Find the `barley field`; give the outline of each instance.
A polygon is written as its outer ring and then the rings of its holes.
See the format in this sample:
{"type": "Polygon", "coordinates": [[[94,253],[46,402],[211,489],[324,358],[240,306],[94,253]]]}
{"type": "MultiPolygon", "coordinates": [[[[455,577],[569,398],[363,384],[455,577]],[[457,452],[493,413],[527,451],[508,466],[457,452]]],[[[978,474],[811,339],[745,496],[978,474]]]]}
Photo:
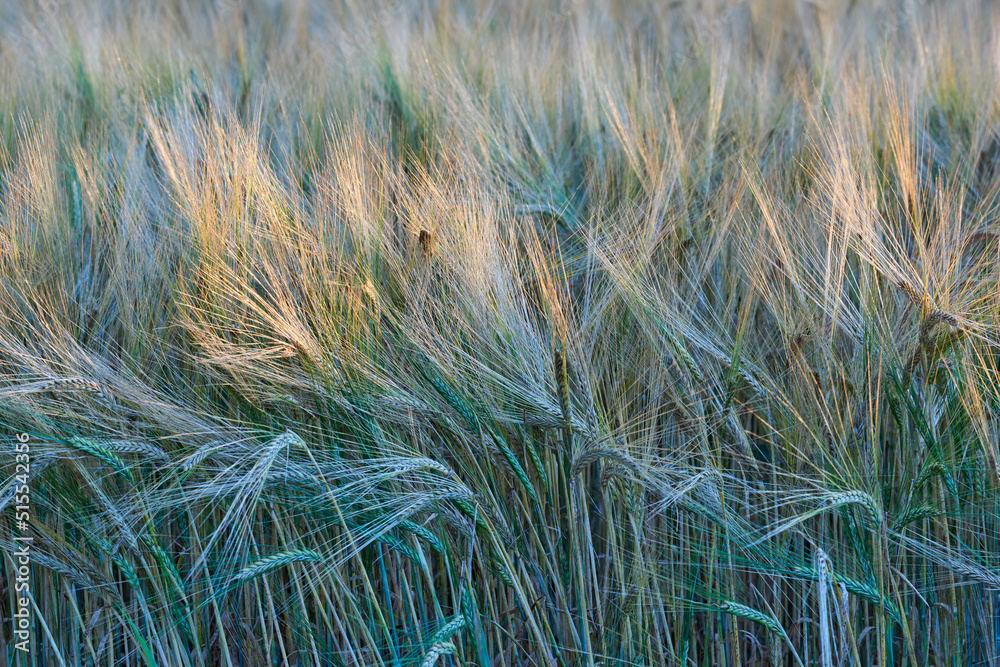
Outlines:
{"type": "Polygon", "coordinates": [[[0,0],[0,549],[0,663],[20,667],[417,667],[1000,666],[1000,10],[987,1],[857,1],[335,0],[0,0]]]}

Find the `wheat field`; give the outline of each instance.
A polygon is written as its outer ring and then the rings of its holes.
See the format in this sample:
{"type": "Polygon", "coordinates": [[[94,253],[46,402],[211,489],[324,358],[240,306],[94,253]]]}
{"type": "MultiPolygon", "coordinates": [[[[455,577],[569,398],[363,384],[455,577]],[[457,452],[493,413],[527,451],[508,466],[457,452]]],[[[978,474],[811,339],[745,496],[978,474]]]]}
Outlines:
{"type": "Polygon", "coordinates": [[[477,666],[482,667],[1000,665],[1000,14],[989,2],[486,0],[356,1],[0,0],[0,461],[3,465],[0,661],[19,667],[477,666]],[[31,536],[28,569],[16,559],[31,536]]]}

